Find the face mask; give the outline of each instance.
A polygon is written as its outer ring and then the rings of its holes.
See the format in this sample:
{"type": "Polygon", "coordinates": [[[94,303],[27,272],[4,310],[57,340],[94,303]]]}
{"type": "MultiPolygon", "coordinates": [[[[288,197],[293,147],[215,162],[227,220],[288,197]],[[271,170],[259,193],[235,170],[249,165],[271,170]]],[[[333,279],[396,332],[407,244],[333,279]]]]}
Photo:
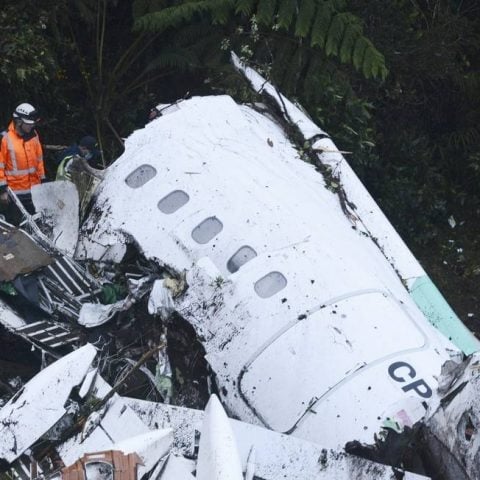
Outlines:
{"type": "Polygon", "coordinates": [[[89,153],[86,153],[84,157],[86,160],[90,160],[93,156],[93,153],[91,152],[87,152],[89,153]]]}

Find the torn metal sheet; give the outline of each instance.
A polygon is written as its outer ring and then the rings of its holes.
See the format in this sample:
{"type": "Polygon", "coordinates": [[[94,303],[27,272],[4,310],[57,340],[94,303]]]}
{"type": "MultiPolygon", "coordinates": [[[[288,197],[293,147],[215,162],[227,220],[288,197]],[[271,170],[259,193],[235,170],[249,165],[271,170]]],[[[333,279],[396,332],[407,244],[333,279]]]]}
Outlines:
{"type": "Polygon", "coordinates": [[[34,347],[38,347],[45,351],[48,351],[54,358],[58,358],[58,354],[53,352],[58,349],[73,348],[83,343],[82,342],[80,332],[66,324],[60,323],[45,319],[27,323],[23,317],[16,312],[7,304],[2,300],[0,303],[0,323],[9,331],[29,342],[34,347]]]}
{"type": "Polygon", "coordinates": [[[438,407],[430,412],[424,424],[423,431],[423,441],[427,444],[431,462],[439,473],[449,479],[462,480],[476,480],[480,478],[480,410],[479,406],[480,388],[480,354],[474,354],[461,364],[453,365],[453,362],[444,368],[440,382],[443,397],[438,407]]]}
{"type": "Polygon", "coordinates": [[[170,428],[165,430],[155,430],[136,437],[132,437],[115,444],[114,448],[126,453],[134,453],[138,454],[142,461],[137,470],[137,478],[140,479],[147,473],[151,471],[159,461],[161,459],[168,455],[171,449],[173,441],[173,433],[170,428]]]}
{"type": "Polygon", "coordinates": [[[35,206],[36,211],[41,215],[41,220],[36,220],[42,223],[43,231],[57,249],[69,255],[73,255],[75,250],[78,238],[79,218],[79,207],[78,194],[75,187],[71,182],[65,181],[56,181],[41,184],[34,186],[31,191],[32,195],[32,200],[35,206]]]}
{"type": "Polygon", "coordinates": [[[88,328],[100,326],[112,319],[115,314],[129,309],[150,290],[153,279],[150,277],[146,277],[136,280],[129,280],[128,284],[129,294],[123,299],[111,304],[90,303],[85,299],[79,311],[78,323],[88,328]]]}
{"type": "Polygon", "coordinates": [[[166,320],[168,317],[175,309],[171,291],[168,287],[165,286],[165,280],[158,280],[154,282],[149,298],[148,303],[148,312],[152,315],[158,315],[162,319],[166,320]]]}
{"type": "Polygon", "coordinates": [[[88,344],[73,352],[50,365],[38,374],[0,410],[0,458],[11,463],[61,419],[66,412],[65,404],[73,388],[82,382],[96,354],[96,350],[92,345],[88,344]]]}
{"type": "Polygon", "coordinates": [[[0,281],[5,282],[13,280],[19,275],[30,273],[51,264],[53,260],[51,256],[32,239],[27,233],[8,224],[0,221],[0,281]]]}

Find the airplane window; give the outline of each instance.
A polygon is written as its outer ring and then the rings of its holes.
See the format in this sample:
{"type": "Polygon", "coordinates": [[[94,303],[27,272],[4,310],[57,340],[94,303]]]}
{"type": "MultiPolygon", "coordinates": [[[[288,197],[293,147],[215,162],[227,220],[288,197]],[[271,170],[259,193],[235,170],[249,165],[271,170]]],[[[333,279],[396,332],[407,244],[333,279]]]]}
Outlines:
{"type": "Polygon", "coordinates": [[[85,465],[85,472],[86,480],[113,480],[113,467],[110,463],[102,462],[90,462],[85,465]]]}
{"type": "Polygon", "coordinates": [[[125,180],[126,184],[132,188],[140,188],[150,180],[155,177],[157,173],[156,169],[152,166],[147,164],[143,164],[137,168],[127,176],[125,180]]]}
{"type": "Polygon", "coordinates": [[[223,224],[215,217],[209,217],[196,226],[192,232],[192,237],[197,243],[202,244],[206,244],[218,234],[223,230],[223,224]]]}
{"type": "Polygon", "coordinates": [[[255,250],[248,246],[243,246],[227,261],[227,268],[229,272],[234,273],[239,270],[239,268],[252,259],[258,255],[255,250]]]}
{"type": "Polygon", "coordinates": [[[188,194],[180,190],[177,190],[170,193],[159,201],[157,206],[163,213],[168,214],[172,214],[186,204],[189,200],[188,194]]]}
{"type": "Polygon", "coordinates": [[[268,298],[279,292],[281,290],[287,285],[287,281],[285,277],[279,272],[274,271],[269,273],[263,277],[255,283],[254,288],[255,292],[262,298],[268,298]]]}

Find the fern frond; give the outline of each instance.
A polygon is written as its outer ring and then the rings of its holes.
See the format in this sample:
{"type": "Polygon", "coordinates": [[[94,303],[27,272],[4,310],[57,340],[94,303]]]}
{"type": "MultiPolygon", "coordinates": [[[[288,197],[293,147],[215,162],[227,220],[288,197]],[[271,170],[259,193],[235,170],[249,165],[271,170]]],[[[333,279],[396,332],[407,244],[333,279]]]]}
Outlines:
{"type": "Polygon", "coordinates": [[[247,16],[250,16],[253,11],[254,7],[256,3],[256,0],[236,0],[235,5],[236,3],[235,12],[235,13],[239,14],[243,14],[247,16]]]}
{"type": "Polygon", "coordinates": [[[323,49],[325,45],[326,36],[330,26],[334,12],[335,12],[332,2],[322,2],[317,10],[316,17],[312,28],[311,39],[310,43],[313,48],[317,46],[323,49]]]}
{"type": "Polygon", "coordinates": [[[296,23],[295,30],[295,35],[299,37],[305,37],[309,34],[311,25],[315,14],[317,3],[315,0],[300,0],[299,10],[296,23]]]}
{"type": "Polygon", "coordinates": [[[262,24],[267,26],[271,26],[273,22],[274,16],[276,10],[277,2],[276,0],[258,0],[258,5],[256,14],[257,16],[257,20],[262,24]]]}
{"type": "Polygon", "coordinates": [[[353,50],[356,41],[361,34],[361,30],[358,24],[350,23],[345,26],[345,28],[339,49],[339,57],[342,63],[350,62],[352,58],[353,50]]]}
{"type": "Polygon", "coordinates": [[[325,52],[327,56],[333,55],[337,56],[339,48],[343,35],[345,28],[345,23],[343,20],[342,14],[336,14],[333,18],[331,23],[326,37],[325,48],[325,52]]]}
{"type": "Polygon", "coordinates": [[[183,22],[192,20],[195,14],[203,13],[212,10],[212,2],[209,0],[198,0],[200,1],[187,2],[160,10],[140,17],[135,20],[134,29],[146,31],[159,32],[171,27],[177,27],[183,22]]]}
{"type": "Polygon", "coordinates": [[[213,0],[211,7],[212,23],[222,25],[226,23],[233,15],[234,0],[213,0]]]}
{"type": "Polygon", "coordinates": [[[134,0],[132,4],[132,8],[133,18],[136,18],[147,14],[153,12],[157,11],[165,7],[166,0],[134,0]]]}
{"type": "Polygon", "coordinates": [[[386,68],[384,64],[384,59],[383,55],[378,52],[373,45],[369,40],[365,39],[365,47],[363,55],[363,61],[361,66],[361,70],[363,74],[366,78],[377,78],[379,77],[383,79],[385,78],[387,73],[386,68]]]}
{"type": "Polygon", "coordinates": [[[367,39],[363,37],[359,37],[355,43],[353,51],[352,62],[354,66],[357,70],[361,69],[364,59],[364,55],[368,45],[367,39]]]}
{"type": "Polygon", "coordinates": [[[288,29],[291,24],[297,9],[297,4],[296,0],[280,0],[278,15],[278,23],[281,28],[288,29]]]}

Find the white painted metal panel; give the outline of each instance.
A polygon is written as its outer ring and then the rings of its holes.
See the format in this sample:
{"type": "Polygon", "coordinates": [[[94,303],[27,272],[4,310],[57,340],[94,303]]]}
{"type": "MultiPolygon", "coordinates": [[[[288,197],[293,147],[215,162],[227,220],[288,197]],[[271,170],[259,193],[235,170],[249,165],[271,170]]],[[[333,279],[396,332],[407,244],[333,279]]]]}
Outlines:
{"type": "Polygon", "coordinates": [[[60,420],[66,412],[64,405],[70,395],[72,388],[80,384],[84,378],[96,354],[96,350],[92,345],[88,344],[53,363],[39,373],[0,410],[0,457],[10,463],[20,456],[24,451],[60,420]]]}

